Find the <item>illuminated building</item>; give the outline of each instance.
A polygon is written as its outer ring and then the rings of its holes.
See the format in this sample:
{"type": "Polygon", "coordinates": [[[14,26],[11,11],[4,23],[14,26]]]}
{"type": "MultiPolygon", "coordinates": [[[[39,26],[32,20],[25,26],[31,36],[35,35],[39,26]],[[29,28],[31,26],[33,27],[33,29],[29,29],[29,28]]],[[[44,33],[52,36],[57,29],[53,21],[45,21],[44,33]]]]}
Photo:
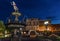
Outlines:
{"type": "Polygon", "coordinates": [[[36,30],[39,26],[39,20],[35,18],[29,18],[31,19],[26,19],[26,26],[27,24],[26,29],[27,30],[36,30]]]}
{"type": "Polygon", "coordinates": [[[36,30],[41,31],[45,31],[45,30],[53,32],[58,31],[60,31],[60,24],[51,24],[51,21],[49,20],[40,20],[37,18],[29,18],[31,19],[26,19],[26,25],[27,23],[26,30],[36,30]]]}

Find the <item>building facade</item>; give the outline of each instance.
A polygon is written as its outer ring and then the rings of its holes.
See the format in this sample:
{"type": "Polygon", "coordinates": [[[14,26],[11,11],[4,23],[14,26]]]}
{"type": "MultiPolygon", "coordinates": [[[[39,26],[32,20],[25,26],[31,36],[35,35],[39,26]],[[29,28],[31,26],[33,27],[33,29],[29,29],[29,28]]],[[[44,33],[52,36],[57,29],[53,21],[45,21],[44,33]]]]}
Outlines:
{"type": "Polygon", "coordinates": [[[45,31],[45,30],[53,32],[58,31],[60,31],[60,24],[51,24],[51,21],[49,20],[40,20],[36,18],[29,18],[31,19],[26,19],[26,23],[27,27],[26,25],[26,30],[34,30],[41,31],[45,31]],[[43,23],[47,21],[48,21],[48,24],[47,25],[43,23]],[[46,27],[47,27],[47,28],[46,29],[46,27]]]}
{"type": "Polygon", "coordinates": [[[32,19],[26,19],[26,26],[27,24],[26,29],[27,30],[36,30],[39,26],[39,20],[35,18],[30,18],[32,19]]]}

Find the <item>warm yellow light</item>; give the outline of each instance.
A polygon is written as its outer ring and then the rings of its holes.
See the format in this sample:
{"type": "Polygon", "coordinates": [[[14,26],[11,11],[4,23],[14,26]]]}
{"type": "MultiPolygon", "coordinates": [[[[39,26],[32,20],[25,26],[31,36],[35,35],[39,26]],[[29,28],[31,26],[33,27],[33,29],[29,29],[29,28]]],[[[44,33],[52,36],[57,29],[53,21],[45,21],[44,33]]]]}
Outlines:
{"type": "Polygon", "coordinates": [[[46,21],[45,20],[44,24],[48,24],[50,22],[46,21]]]}
{"type": "Polygon", "coordinates": [[[48,27],[47,30],[50,30],[48,27]]]}
{"type": "Polygon", "coordinates": [[[8,37],[12,34],[5,34],[5,37],[8,37]]]}
{"type": "Polygon", "coordinates": [[[26,32],[23,33],[26,34],[26,32]]]}

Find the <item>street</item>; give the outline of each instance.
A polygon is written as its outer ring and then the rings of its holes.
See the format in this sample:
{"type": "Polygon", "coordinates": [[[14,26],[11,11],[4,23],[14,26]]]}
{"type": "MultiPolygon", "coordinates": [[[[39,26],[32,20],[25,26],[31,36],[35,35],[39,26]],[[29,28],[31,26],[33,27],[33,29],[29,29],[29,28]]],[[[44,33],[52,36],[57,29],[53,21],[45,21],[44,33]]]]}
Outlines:
{"type": "Polygon", "coordinates": [[[33,38],[27,38],[23,39],[15,38],[9,39],[11,38],[7,38],[3,39],[0,39],[0,41],[53,41],[49,39],[45,39],[33,38]]]}
{"type": "Polygon", "coordinates": [[[30,37],[10,37],[4,38],[0,38],[0,41],[60,41],[55,38],[51,37],[50,38],[42,36],[43,37],[39,36],[41,37],[32,38],[30,37]]]}

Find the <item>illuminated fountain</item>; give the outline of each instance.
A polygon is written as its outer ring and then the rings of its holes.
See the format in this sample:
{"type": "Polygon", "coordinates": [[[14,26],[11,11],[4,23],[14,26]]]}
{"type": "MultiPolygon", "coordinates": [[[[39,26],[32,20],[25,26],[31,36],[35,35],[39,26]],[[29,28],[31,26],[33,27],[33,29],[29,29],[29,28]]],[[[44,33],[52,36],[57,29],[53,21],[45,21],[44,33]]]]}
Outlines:
{"type": "Polygon", "coordinates": [[[15,11],[11,14],[15,16],[15,22],[18,22],[19,21],[18,17],[21,16],[21,13],[19,13],[18,9],[14,1],[13,0],[12,4],[15,11]]]}
{"type": "Polygon", "coordinates": [[[13,23],[11,19],[8,19],[8,23],[6,24],[6,28],[10,30],[10,31],[12,35],[12,31],[14,35],[16,35],[18,31],[19,33],[25,28],[25,24],[21,22],[20,23],[18,17],[21,16],[21,13],[19,13],[18,9],[14,1],[11,3],[14,9],[14,12],[12,12],[12,15],[16,17],[14,18],[15,20],[14,19],[13,23]]]}

